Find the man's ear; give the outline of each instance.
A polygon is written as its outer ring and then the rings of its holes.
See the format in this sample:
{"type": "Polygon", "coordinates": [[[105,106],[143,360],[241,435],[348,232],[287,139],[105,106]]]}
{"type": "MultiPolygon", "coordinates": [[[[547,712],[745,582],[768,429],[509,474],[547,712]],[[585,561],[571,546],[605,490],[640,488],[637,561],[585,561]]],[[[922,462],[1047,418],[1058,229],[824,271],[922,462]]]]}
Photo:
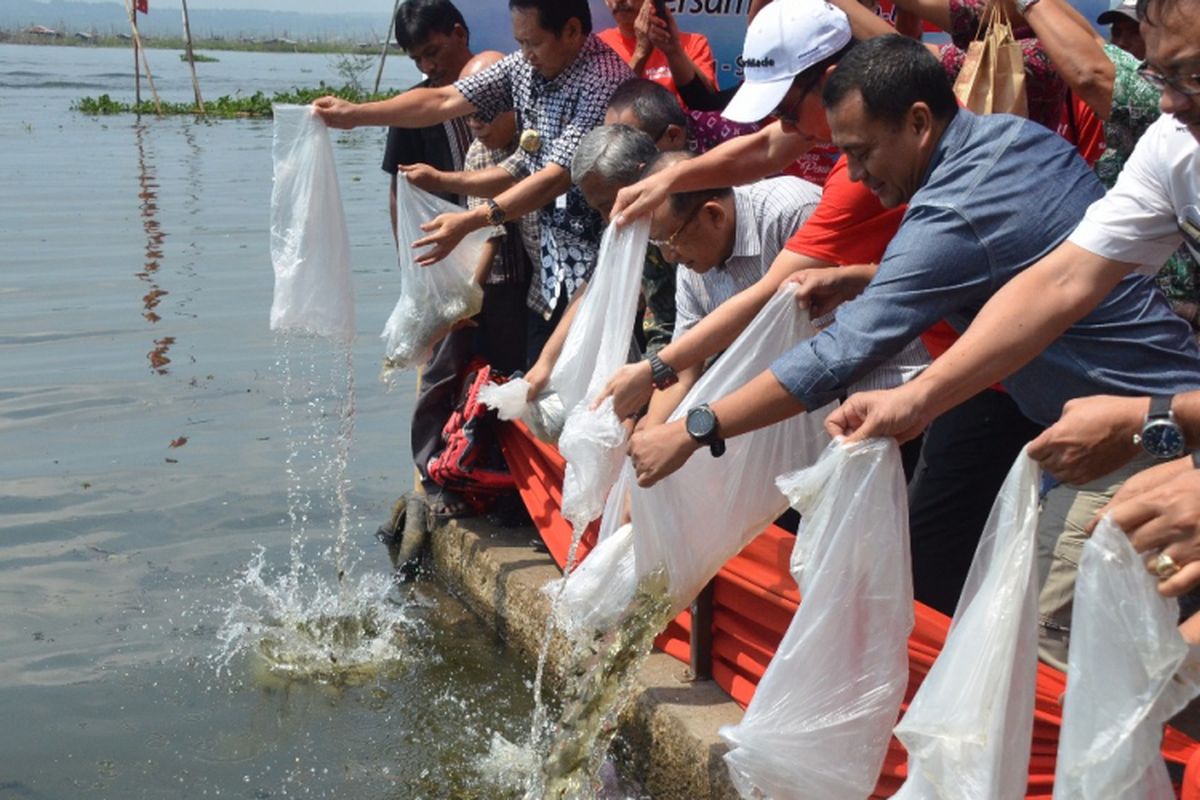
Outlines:
{"type": "Polygon", "coordinates": [[[576,17],[570,17],[565,24],[560,38],[574,40],[582,37],[582,22],[576,17]]]}
{"type": "Polygon", "coordinates": [[[919,101],[910,108],[907,117],[907,122],[912,132],[918,136],[922,136],[929,133],[934,127],[934,121],[933,114],[929,106],[924,101],[919,101]]]}
{"type": "Polygon", "coordinates": [[[456,22],[451,32],[451,36],[457,39],[461,39],[464,45],[469,45],[469,33],[465,27],[456,22]]]}
{"type": "Polygon", "coordinates": [[[701,214],[710,227],[718,228],[726,222],[727,212],[724,206],[718,200],[712,199],[705,202],[701,214]]]}
{"type": "Polygon", "coordinates": [[[686,133],[684,127],[674,124],[669,124],[660,139],[671,147],[660,147],[659,149],[664,151],[669,150],[683,150],[686,144],[686,133]]]}

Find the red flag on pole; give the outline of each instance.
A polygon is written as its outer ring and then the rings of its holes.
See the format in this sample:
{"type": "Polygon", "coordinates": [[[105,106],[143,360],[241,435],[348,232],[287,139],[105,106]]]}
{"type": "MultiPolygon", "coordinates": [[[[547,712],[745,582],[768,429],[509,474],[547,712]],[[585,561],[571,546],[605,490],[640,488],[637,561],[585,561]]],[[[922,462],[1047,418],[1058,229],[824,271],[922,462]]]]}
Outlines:
{"type": "Polygon", "coordinates": [[[144,14],[148,12],[148,6],[149,0],[135,0],[135,10],[144,14]]]}

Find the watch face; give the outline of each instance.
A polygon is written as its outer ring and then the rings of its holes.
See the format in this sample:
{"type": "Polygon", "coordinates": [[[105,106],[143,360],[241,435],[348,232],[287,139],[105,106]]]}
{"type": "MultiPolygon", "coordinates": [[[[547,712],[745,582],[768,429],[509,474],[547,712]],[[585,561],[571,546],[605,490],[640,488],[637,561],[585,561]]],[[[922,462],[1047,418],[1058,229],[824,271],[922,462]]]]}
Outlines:
{"type": "Polygon", "coordinates": [[[690,410],[687,415],[686,422],[686,430],[693,438],[702,441],[713,433],[715,426],[715,416],[711,410],[705,407],[698,407],[690,410]]]}
{"type": "Polygon", "coordinates": [[[1185,450],[1185,444],[1182,431],[1175,423],[1165,420],[1148,423],[1144,428],[1141,435],[1142,445],[1147,452],[1159,458],[1174,458],[1183,454],[1185,450]]]}

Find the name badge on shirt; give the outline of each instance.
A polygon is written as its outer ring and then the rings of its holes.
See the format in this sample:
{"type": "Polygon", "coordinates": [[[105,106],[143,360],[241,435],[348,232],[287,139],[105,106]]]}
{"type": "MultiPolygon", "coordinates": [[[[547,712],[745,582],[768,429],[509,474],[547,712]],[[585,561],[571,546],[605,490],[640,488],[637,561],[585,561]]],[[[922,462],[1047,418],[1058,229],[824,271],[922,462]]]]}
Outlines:
{"type": "Polygon", "coordinates": [[[557,209],[564,210],[567,208],[567,193],[559,194],[555,199],[555,206],[557,209]]]}

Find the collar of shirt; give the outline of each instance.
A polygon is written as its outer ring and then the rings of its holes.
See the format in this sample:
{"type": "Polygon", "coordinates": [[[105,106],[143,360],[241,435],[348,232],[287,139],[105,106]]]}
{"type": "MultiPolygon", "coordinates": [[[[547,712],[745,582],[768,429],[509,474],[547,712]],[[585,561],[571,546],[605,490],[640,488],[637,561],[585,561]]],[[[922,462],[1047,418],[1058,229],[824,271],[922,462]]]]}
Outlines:
{"type": "Polygon", "coordinates": [[[736,186],[733,190],[736,218],[733,250],[725,263],[742,258],[760,258],[762,250],[762,241],[748,189],[736,186]]]}
{"type": "Polygon", "coordinates": [[[925,186],[936,168],[943,162],[947,154],[957,148],[968,136],[971,126],[969,117],[973,116],[971,112],[959,108],[941,135],[923,175],[918,188],[925,186]]]}

